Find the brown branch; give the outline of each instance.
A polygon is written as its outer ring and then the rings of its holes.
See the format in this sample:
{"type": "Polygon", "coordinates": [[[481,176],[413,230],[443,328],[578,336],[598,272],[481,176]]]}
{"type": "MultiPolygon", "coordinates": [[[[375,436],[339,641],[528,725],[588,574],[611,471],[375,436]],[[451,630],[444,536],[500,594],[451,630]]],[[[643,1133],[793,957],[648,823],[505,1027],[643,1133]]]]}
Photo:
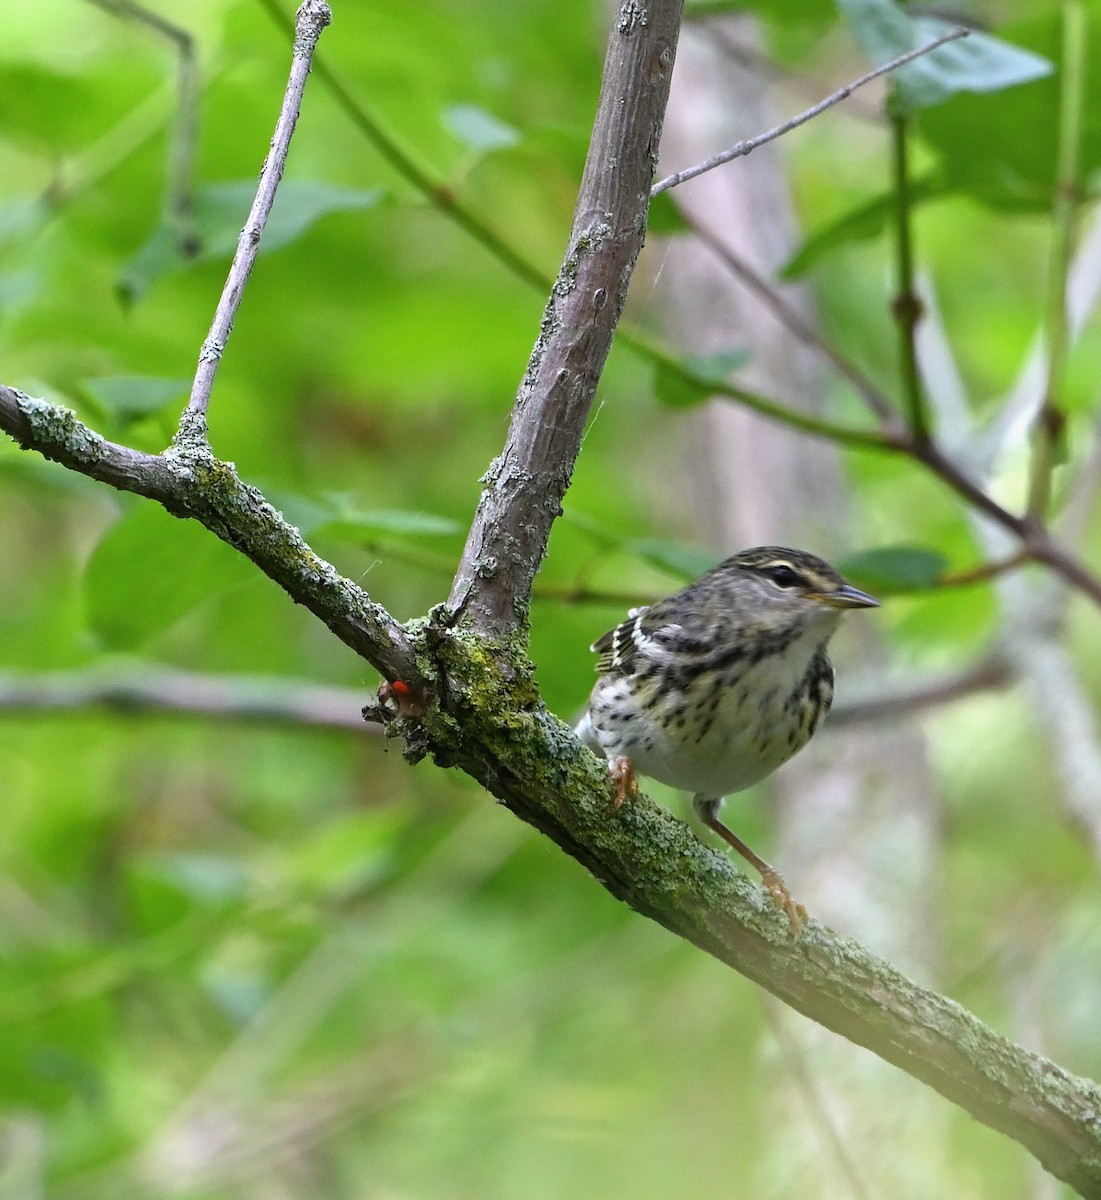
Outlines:
{"type": "Polygon", "coordinates": [[[680,204],[674,201],[682,218],[700,242],[708,248],[740,283],[754,294],[793,337],[825,358],[842,378],[848,381],[882,423],[885,431],[897,437],[905,436],[905,424],[886,396],[859,367],[841,354],[809,325],[772,282],[757,272],[748,260],[734,251],[715,233],[699,221],[680,204]]]}
{"type": "Polygon", "coordinates": [[[983,692],[1007,687],[1014,680],[1014,671],[1001,655],[993,654],[956,673],[916,683],[897,691],[881,692],[866,699],[856,699],[835,704],[831,710],[825,728],[829,730],[852,725],[892,720],[946,704],[983,692]]]}
{"type": "Polygon", "coordinates": [[[99,708],[132,716],[163,714],[179,717],[215,718],[247,724],[288,725],[369,736],[378,727],[366,725],[361,714],[363,690],[319,685],[313,682],[265,675],[221,675],[167,668],[151,663],[121,668],[98,666],[65,670],[0,672],[0,710],[9,716],[75,713],[99,708]]]}
{"type": "Polygon", "coordinates": [[[898,445],[898,450],[925,466],[973,507],[1016,536],[1021,542],[1022,551],[1029,557],[1048,566],[1066,582],[1089,597],[1096,604],[1101,605],[1101,579],[1087,569],[1077,557],[1057,540],[1048,528],[1027,517],[1017,516],[1001,506],[976,483],[933,442],[908,438],[898,445]]]}
{"type": "Polygon", "coordinates": [[[1025,549],[1021,549],[1002,558],[988,560],[969,567],[948,571],[937,579],[934,585],[936,590],[970,587],[980,583],[988,582],[1012,571],[1030,561],[1030,553],[1025,549]]]}
{"type": "Polygon", "coordinates": [[[873,69],[792,118],[765,132],[744,140],[700,163],[667,176],[652,186],[651,193],[653,197],[729,162],[743,156],[797,128],[848,97],[858,88],[891,71],[950,42],[969,35],[970,29],[958,27],[917,48],[873,69]]]}
{"type": "Polygon", "coordinates": [[[390,679],[418,677],[408,634],[387,612],[312,550],[295,529],[256,490],[241,481],[232,465],[218,460],[204,446],[175,447],[155,456],[107,441],[79,421],[72,412],[0,385],[0,427],[24,448],[36,450],[45,457],[116,488],[156,500],[175,516],[195,518],[222,540],[250,558],[265,574],[322,620],[338,637],[390,679]]]}
{"type": "Polygon", "coordinates": [[[607,50],[601,94],[566,255],[546,307],[538,339],[517,394],[505,448],[487,472],[485,486],[448,602],[452,615],[485,635],[498,639],[525,620],[532,580],[543,558],[551,528],[572,475],[584,427],[644,237],[649,194],[677,42],[683,0],[657,0],[645,7],[624,0],[617,12],[607,50]]]}
{"type": "MultiPolygon", "coordinates": [[[[905,425],[883,392],[855,365],[841,355],[803,321],[772,282],[761,276],[741,257],[724,245],[720,238],[685,214],[693,232],[745,286],[749,288],[796,339],[824,357],[857,391],[871,410],[880,418],[883,431],[877,447],[901,454],[924,466],[969,505],[1012,533],[1022,545],[1014,559],[1041,561],[1066,581],[1101,606],[1101,580],[1086,568],[1073,552],[1058,542],[1049,529],[1035,520],[1015,514],[1002,506],[949,457],[932,438],[915,436],[905,425]]],[[[785,416],[759,408],[763,415],[793,425],[785,416]]],[[[823,435],[839,442],[843,440],[823,430],[823,435]]],[[[876,449],[876,443],[869,438],[867,445],[876,449]]]]}
{"type": "MultiPolygon", "coordinates": [[[[1101,606],[1101,581],[1045,530],[1003,508],[931,443],[916,445],[904,431],[899,437],[892,423],[884,433],[848,429],[830,422],[822,422],[733,386],[717,387],[715,391],[787,426],[844,444],[906,455],[921,463],[968,503],[1017,536],[1037,560],[1042,561],[1069,583],[1101,606]]],[[[322,63],[316,71],[355,126],[365,135],[382,155],[426,200],[457,223],[525,283],[539,287],[545,283],[539,270],[477,213],[459,202],[444,184],[416,166],[370,114],[322,63]]],[[[647,359],[689,377],[685,365],[656,347],[650,339],[623,328],[620,339],[647,359]]],[[[452,593],[452,604],[466,588],[465,573],[474,567],[491,573],[499,568],[487,555],[480,563],[472,532],[464,557],[464,565],[452,593]]],[[[562,496],[557,485],[543,492],[520,475],[515,481],[537,508],[546,496],[562,496]]],[[[289,28],[289,22],[273,0],[258,0],[280,27],[289,28]]],[[[877,403],[866,392],[877,390],[866,380],[857,383],[858,372],[849,378],[873,408],[877,403]]],[[[491,466],[491,473],[502,473],[502,458],[491,466]]],[[[499,546],[509,555],[510,538],[503,538],[499,546]]],[[[515,572],[520,579],[529,573],[522,563],[515,572]]],[[[538,517],[540,527],[554,518],[538,517]]],[[[576,448],[569,456],[570,469],[576,456],[576,448]]],[[[532,540],[545,547],[545,537],[532,540]]],[[[527,393],[522,386],[518,400],[527,393]]],[[[481,504],[488,504],[484,493],[481,504]]]]}

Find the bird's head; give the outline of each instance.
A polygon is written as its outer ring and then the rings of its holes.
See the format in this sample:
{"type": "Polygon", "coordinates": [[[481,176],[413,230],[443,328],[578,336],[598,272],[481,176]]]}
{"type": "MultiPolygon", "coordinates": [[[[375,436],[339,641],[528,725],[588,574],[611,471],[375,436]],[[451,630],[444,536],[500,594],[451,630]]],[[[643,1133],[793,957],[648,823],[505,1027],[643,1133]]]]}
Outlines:
{"type": "Polygon", "coordinates": [[[876,599],[846,582],[828,562],[808,552],[775,546],[765,546],[742,551],[721,563],[698,582],[716,592],[714,599],[746,626],[776,634],[817,630],[828,636],[846,610],[879,606],[876,599]]]}

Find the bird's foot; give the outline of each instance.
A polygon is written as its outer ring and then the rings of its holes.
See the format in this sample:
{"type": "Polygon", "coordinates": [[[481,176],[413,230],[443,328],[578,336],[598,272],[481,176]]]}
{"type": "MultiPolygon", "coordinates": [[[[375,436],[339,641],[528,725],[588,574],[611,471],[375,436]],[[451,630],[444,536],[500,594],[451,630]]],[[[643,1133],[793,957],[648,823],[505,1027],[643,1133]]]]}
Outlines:
{"type": "Polygon", "coordinates": [[[614,787],[614,792],[612,802],[613,811],[618,811],[626,800],[635,798],[639,792],[638,783],[631,760],[626,756],[619,756],[609,761],[609,775],[614,787]]]}
{"type": "Polygon", "coordinates": [[[770,867],[761,872],[762,883],[774,902],[788,917],[793,937],[798,938],[807,922],[809,916],[804,906],[796,901],[792,896],[779,872],[770,867]]]}

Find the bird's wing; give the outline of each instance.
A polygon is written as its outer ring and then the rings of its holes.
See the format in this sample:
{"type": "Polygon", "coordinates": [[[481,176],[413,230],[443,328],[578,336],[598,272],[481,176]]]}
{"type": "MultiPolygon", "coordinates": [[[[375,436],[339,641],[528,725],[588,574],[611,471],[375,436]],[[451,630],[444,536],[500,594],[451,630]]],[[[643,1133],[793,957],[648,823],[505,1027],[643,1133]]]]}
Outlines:
{"type": "Polygon", "coordinates": [[[670,646],[682,633],[681,625],[662,619],[661,605],[651,607],[632,609],[627,619],[597,640],[590,648],[600,655],[597,665],[598,673],[633,670],[640,659],[667,660],[670,654],[670,646]]]}

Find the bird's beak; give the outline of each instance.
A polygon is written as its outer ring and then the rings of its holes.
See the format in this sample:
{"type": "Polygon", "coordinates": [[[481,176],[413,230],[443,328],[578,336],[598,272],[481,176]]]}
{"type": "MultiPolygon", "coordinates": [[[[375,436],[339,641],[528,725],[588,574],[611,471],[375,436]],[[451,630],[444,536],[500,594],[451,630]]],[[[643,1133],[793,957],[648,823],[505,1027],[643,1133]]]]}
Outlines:
{"type": "Polygon", "coordinates": [[[842,585],[834,591],[829,592],[809,593],[807,598],[819,601],[828,606],[842,609],[880,607],[880,602],[870,595],[846,583],[842,585]]]}

